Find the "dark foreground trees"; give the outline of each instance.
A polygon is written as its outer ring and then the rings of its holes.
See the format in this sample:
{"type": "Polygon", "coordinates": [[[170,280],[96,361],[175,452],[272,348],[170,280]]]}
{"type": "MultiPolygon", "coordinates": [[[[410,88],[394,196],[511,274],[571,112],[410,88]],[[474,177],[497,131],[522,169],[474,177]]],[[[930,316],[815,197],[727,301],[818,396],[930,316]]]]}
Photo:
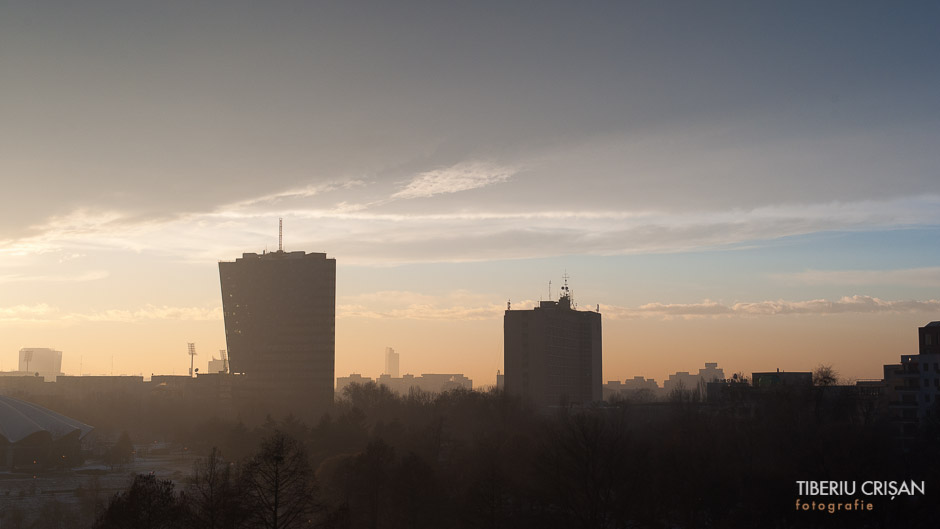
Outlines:
{"type": "Polygon", "coordinates": [[[256,453],[241,464],[224,460],[219,450],[215,449],[205,458],[197,462],[185,491],[177,491],[172,481],[158,479],[152,475],[137,475],[127,490],[115,495],[95,524],[95,529],[187,529],[290,529],[315,526],[319,509],[316,499],[317,486],[309,459],[300,442],[278,430],[264,440],[256,453]]]}
{"type": "MultiPolygon", "coordinates": [[[[221,458],[230,448],[212,452],[194,468],[194,476],[182,495],[165,482],[142,478],[114,501],[98,527],[147,527],[142,513],[162,512],[179,527],[234,529],[312,527],[344,529],[455,528],[635,528],[935,527],[940,511],[936,494],[928,485],[928,497],[877,499],[873,512],[832,514],[795,511],[796,480],[936,479],[938,466],[931,458],[913,458],[893,444],[883,421],[861,419],[838,387],[817,387],[807,391],[774,391],[752,396],[752,402],[727,406],[688,401],[657,403],[623,401],[614,406],[540,413],[501,392],[452,392],[436,396],[416,393],[402,398],[367,385],[357,389],[312,428],[300,428],[295,420],[271,421],[249,433],[256,451],[238,463],[221,458]],[[297,439],[279,432],[291,424],[297,439]],[[128,504],[138,505],[140,512],[128,512],[128,504]]],[[[938,428],[927,432],[915,453],[926,453],[935,448],[938,428]]]]}
{"type": "Polygon", "coordinates": [[[154,475],[137,475],[128,490],[116,495],[95,525],[96,529],[174,529],[187,526],[188,512],[184,497],[175,493],[173,481],[157,479],[154,475]]]}

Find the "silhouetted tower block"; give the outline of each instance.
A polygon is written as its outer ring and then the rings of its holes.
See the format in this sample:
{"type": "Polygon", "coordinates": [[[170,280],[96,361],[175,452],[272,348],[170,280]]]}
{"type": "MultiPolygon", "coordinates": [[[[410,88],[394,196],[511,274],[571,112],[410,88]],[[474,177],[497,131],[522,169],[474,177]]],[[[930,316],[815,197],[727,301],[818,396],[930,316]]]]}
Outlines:
{"type": "Polygon", "coordinates": [[[279,414],[288,412],[308,416],[321,412],[333,402],[335,338],[335,288],[336,272],[335,259],[327,259],[325,253],[286,252],[280,251],[264,254],[247,253],[233,262],[219,262],[229,371],[246,375],[248,386],[256,390],[259,405],[266,406],[269,413],[279,414]]]}
{"type": "Polygon", "coordinates": [[[506,310],[504,317],[504,383],[506,392],[527,397],[541,408],[563,404],[585,405],[602,399],[602,357],[601,316],[598,312],[578,311],[572,307],[570,295],[566,284],[558,301],[542,301],[537,308],[530,310],[506,310]]]}

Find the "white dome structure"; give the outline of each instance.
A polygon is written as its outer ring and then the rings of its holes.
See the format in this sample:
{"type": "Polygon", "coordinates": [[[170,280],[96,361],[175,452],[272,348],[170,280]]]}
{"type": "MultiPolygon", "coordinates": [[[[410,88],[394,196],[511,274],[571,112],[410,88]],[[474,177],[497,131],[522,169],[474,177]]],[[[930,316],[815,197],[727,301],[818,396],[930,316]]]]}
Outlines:
{"type": "Polygon", "coordinates": [[[32,403],[7,396],[0,395],[0,467],[11,470],[20,469],[28,469],[34,471],[49,467],[73,466],[82,460],[81,449],[81,440],[94,429],[90,426],[32,403]]]}
{"type": "Polygon", "coordinates": [[[0,434],[9,444],[15,444],[33,435],[46,431],[54,442],[70,434],[77,432],[77,437],[82,438],[94,429],[93,427],[34,404],[0,394],[0,434]]]}

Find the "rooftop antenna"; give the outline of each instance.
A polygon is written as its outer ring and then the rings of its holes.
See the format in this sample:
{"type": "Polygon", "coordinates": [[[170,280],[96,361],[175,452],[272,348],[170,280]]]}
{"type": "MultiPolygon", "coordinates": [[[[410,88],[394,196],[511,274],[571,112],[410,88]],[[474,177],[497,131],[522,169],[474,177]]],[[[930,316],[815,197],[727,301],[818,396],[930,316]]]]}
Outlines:
{"type": "Polygon", "coordinates": [[[283,219],[279,217],[279,241],[278,250],[279,252],[283,252],[283,219]]]}
{"type": "Polygon", "coordinates": [[[511,310],[511,300],[507,300],[507,310],[511,310]]]}
{"type": "Polygon", "coordinates": [[[194,376],[194,358],[197,354],[195,350],[195,346],[194,343],[188,343],[188,353],[191,357],[191,366],[189,371],[190,377],[194,376]]]}
{"type": "Polygon", "coordinates": [[[561,297],[570,297],[570,291],[568,285],[568,280],[570,276],[568,275],[566,271],[565,271],[564,275],[563,273],[564,284],[562,288],[562,293],[561,297]]]}
{"type": "Polygon", "coordinates": [[[551,286],[552,282],[550,279],[548,282],[548,299],[550,300],[552,299],[551,290],[551,286]]]}

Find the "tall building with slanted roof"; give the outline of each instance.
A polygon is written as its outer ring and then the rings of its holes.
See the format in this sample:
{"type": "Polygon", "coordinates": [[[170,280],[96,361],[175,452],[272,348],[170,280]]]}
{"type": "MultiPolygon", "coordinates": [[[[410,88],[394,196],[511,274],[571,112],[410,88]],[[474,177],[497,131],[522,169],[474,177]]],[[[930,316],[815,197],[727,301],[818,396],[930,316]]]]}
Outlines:
{"type": "Polygon", "coordinates": [[[328,408],[333,400],[335,341],[335,302],[336,262],[324,253],[286,252],[280,250],[270,253],[247,253],[233,262],[220,262],[219,266],[226,338],[230,372],[246,376],[245,385],[251,390],[261,411],[275,416],[290,413],[310,417],[328,408]]]}
{"type": "Polygon", "coordinates": [[[510,305],[504,313],[504,378],[505,392],[528,398],[541,409],[561,405],[585,405],[602,400],[602,355],[601,316],[599,311],[579,311],[573,306],[566,280],[559,301],[541,301],[538,307],[530,310],[512,310],[510,305]]]}

